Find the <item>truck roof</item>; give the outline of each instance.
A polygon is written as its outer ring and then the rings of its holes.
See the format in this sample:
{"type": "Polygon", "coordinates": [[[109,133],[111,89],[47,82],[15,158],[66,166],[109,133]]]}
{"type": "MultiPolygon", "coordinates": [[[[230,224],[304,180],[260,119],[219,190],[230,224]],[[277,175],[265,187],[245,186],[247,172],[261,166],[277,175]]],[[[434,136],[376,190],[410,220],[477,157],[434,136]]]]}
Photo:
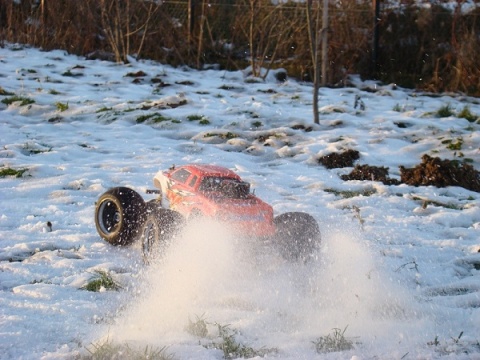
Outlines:
{"type": "Polygon", "coordinates": [[[191,164],[182,166],[178,168],[184,168],[190,170],[191,172],[201,176],[211,176],[226,177],[234,179],[239,179],[240,181],[240,176],[233,171],[221,166],[205,164],[191,164]]]}

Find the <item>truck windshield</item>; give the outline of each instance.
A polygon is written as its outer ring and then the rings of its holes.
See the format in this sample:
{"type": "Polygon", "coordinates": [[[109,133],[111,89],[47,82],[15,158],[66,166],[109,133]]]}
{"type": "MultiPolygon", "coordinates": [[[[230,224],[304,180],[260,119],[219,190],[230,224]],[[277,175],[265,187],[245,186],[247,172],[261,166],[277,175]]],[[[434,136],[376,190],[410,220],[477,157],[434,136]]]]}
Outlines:
{"type": "Polygon", "coordinates": [[[250,184],[246,182],[234,179],[229,178],[215,177],[205,177],[202,181],[198,190],[206,194],[214,193],[218,196],[222,196],[230,198],[246,198],[250,193],[250,184]]]}

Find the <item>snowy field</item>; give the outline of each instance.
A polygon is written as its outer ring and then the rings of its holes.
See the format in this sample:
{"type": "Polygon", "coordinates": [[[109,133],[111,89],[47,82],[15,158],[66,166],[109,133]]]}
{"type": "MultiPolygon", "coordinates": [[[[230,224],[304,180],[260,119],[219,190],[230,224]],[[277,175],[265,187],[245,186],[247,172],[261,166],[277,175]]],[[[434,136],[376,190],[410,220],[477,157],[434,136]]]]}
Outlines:
{"type": "Polygon", "coordinates": [[[243,72],[197,71],[132,60],[129,65],[87,60],[58,51],[46,52],[20,46],[0,48],[0,170],[15,169],[19,174],[0,177],[0,359],[77,359],[105,343],[124,344],[137,349],[163,349],[175,359],[223,359],[224,353],[218,349],[219,327],[228,330],[238,344],[274,359],[480,359],[480,194],[457,187],[388,186],[376,181],[341,181],[353,168],[328,170],[317,162],[320,156],[349,149],[361,152],[357,163],[388,167],[392,178],[400,179],[399,166],[412,167],[420,163],[423,153],[446,159],[466,160],[478,170],[480,166],[480,125],[455,116],[466,108],[480,117],[480,100],[454,94],[432,96],[356,79],[356,87],[320,90],[321,124],[313,126],[311,84],[294,81],[276,82],[272,72],[265,82],[253,82],[243,72]],[[94,203],[105,190],[117,186],[131,186],[145,197],[157,170],[190,162],[217,164],[234,170],[251,183],[257,195],[272,205],[277,215],[286,211],[306,211],[318,219],[323,241],[315,260],[303,265],[289,263],[268,249],[244,239],[236,239],[218,223],[186,229],[161,261],[146,267],[138,244],[125,248],[113,247],[99,238],[94,225],[94,203]],[[340,352],[316,351],[316,343],[339,330],[351,347],[340,352]],[[122,289],[94,292],[81,289],[100,272],[109,274],[122,289]],[[209,333],[192,332],[192,323],[205,324],[209,333]],[[438,118],[438,110],[448,105],[454,115],[438,118]]]}

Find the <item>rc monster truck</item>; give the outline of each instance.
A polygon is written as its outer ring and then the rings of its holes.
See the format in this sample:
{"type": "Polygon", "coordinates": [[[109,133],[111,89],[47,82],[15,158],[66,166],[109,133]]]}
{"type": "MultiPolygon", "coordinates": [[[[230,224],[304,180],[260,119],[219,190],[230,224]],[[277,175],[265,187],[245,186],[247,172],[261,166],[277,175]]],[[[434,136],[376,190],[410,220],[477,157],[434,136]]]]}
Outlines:
{"type": "Polygon", "coordinates": [[[102,238],[113,245],[128,245],[137,239],[141,240],[144,257],[147,261],[155,251],[167,245],[175,235],[186,223],[196,219],[207,218],[226,223],[235,233],[272,242],[287,259],[306,261],[314,252],[320,240],[319,226],[311,215],[301,212],[288,212],[274,217],[272,207],[258,198],[250,189],[250,184],[242,180],[238,174],[222,166],[199,164],[190,164],[171,168],[165,171],[159,171],[154,177],[153,182],[156,189],[146,192],[158,194],[158,198],[146,202],[136,191],[126,187],[113,188],[102,194],[96,204],[95,213],[96,228],[102,238]]]}

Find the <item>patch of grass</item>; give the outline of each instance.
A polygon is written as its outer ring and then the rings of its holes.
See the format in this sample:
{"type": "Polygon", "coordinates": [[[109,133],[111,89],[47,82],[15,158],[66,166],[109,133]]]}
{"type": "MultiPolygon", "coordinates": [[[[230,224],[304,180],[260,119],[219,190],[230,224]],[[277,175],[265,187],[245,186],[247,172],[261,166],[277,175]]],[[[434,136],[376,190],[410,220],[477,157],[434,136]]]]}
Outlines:
{"type": "Polygon", "coordinates": [[[107,272],[103,270],[95,270],[95,276],[84,286],[80,289],[95,292],[99,292],[103,290],[114,290],[116,291],[121,289],[121,286],[113,279],[112,275],[107,272]]]}
{"type": "Polygon", "coordinates": [[[204,118],[204,116],[203,115],[199,115],[195,114],[196,115],[191,115],[187,116],[187,120],[190,121],[198,121],[204,118]]]}
{"type": "Polygon", "coordinates": [[[103,107],[99,109],[95,112],[98,113],[110,111],[113,109],[110,107],[103,107]]]}
{"type": "Polygon", "coordinates": [[[427,342],[428,346],[434,347],[435,352],[441,355],[453,355],[462,354],[462,355],[476,353],[480,348],[480,341],[476,340],[462,338],[465,332],[461,331],[458,336],[454,337],[450,337],[450,339],[445,339],[441,341],[437,335],[434,339],[435,340],[427,342]]]}
{"type": "Polygon", "coordinates": [[[1,87],[0,88],[0,95],[3,96],[11,96],[15,94],[10,92],[9,92],[5,90],[1,87]]]}
{"type": "Polygon", "coordinates": [[[436,117],[441,118],[449,117],[454,115],[454,112],[451,107],[450,104],[448,104],[439,108],[435,113],[436,117]]]}
{"type": "Polygon", "coordinates": [[[269,88],[270,89],[260,89],[256,91],[266,94],[275,94],[278,92],[273,89],[269,88]]]}
{"type": "Polygon", "coordinates": [[[181,81],[176,81],[175,84],[181,85],[190,86],[194,85],[194,82],[189,80],[185,80],[181,81]]]}
{"type": "Polygon", "coordinates": [[[155,114],[145,114],[147,115],[142,115],[137,117],[136,120],[137,123],[143,123],[148,120],[155,116],[155,114]]]}
{"type": "Polygon", "coordinates": [[[208,324],[204,318],[205,314],[202,314],[200,317],[196,315],[196,320],[194,321],[193,322],[190,318],[187,325],[184,329],[190,334],[199,337],[203,338],[207,337],[208,333],[207,324],[208,324]]]}
{"type": "Polygon", "coordinates": [[[27,142],[23,147],[24,153],[25,153],[29,155],[34,155],[51,152],[52,151],[52,147],[48,147],[47,145],[30,143],[27,142]]]}
{"type": "Polygon", "coordinates": [[[52,284],[52,282],[48,280],[41,279],[39,280],[35,279],[31,281],[28,283],[33,285],[36,284],[52,284]]]}
{"type": "Polygon", "coordinates": [[[144,77],[148,75],[144,72],[140,70],[141,71],[134,72],[130,72],[125,75],[125,77],[135,77],[133,78],[144,77]]]}
{"type": "Polygon", "coordinates": [[[220,85],[219,89],[224,90],[228,90],[228,91],[237,89],[236,87],[232,85],[227,85],[225,84],[221,86],[220,85]]]}
{"type": "Polygon", "coordinates": [[[58,102],[55,104],[58,111],[63,112],[69,109],[68,101],[67,103],[65,103],[58,102]]]}
{"type": "Polygon", "coordinates": [[[27,149],[30,155],[35,155],[44,153],[49,152],[51,151],[51,147],[50,149],[27,149]]]}
{"type": "Polygon", "coordinates": [[[265,355],[278,352],[278,349],[265,349],[267,348],[256,349],[241,343],[236,340],[236,336],[238,335],[238,331],[230,328],[229,325],[222,325],[215,323],[217,327],[219,336],[221,340],[220,342],[214,342],[206,346],[208,348],[213,348],[217,349],[222,350],[224,359],[232,359],[243,358],[245,359],[257,357],[264,357],[265,355]]]}
{"type": "Polygon", "coordinates": [[[422,197],[412,196],[412,200],[416,201],[420,201],[422,204],[422,208],[426,209],[428,205],[431,205],[448,209],[457,210],[462,210],[463,208],[464,207],[453,204],[449,203],[444,203],[422,197]]]}
{"type": "Polygon", "coordinates": [[[74,77],[76,75],[73,73],[69,70],[68,70],[66,71],[63,73],[62,72],[62,76],[70,77],[74,77]]]}
{"type": "Polygon", "coordinates": [[[457,116],[459,118],[463,118],[470,122],[475,122],[479,117],[471,112],[469,107],[467,106],[465,106],[460,112],[457,116]]]}
{"type": "Polygon", "coordinates": [[[462,149],[463,141],[463,139],[461,138],[457,138],[456,142],[450,139],[444,140],[443,139],[442,144],[445,144],[447,148],[448,149],[454,151],[458,151],[462,149]]]}
{"type": "Polygon", "coordinates": [[[58,95],[61,93],[53,89],[51,89],[50,91],[49,89],[49,94],[54,95],[58,95]]]}
{"type": "Polygon", "coordinates": [[[81,360],[109,360],[120,359],[149,360],[174,360],[174,355],[166,353],[167,346],[158,349],[146,346],[144,350],[131,348],[128,344],[116,344],[108,339],[104,342],[91,344],[90,349],[86,348],[89,354],[80,357],[81,360]]]}
{"type": "Polygon", "coordinates": [[[342,329],[334,328],[332,333],[325,336],[320,337],[313,342],[316,352],[320,354],[323,353],[337,352],[349,350],[354,349],[353,342],[345,337],[345,333],[348,326],[342,331],[342,329]]]}
{"type": "Polygon", "coordinates": [[[399,104],[397,103],[393,108],[392,110],[396,112],[404,112],[404,111],[403,107],[399,104]]]}
{"type": "Polygon", "coordinates": [[[255,121],[251,123],[252,127],[258,128],[263,126],[263,123],[260,121],[255,121]]]}
{"type": "Polygon", "coordinates": [[[209,323],[205,320],[204,313],[200,316],[196,316],[195,321],[189,320],[185,330],[192,335],[205,339],[206,338],[215,339],[210,342],[203,345],[206,349],[217,349],[223,351],[223,359],[229,359],[263,357],[268,354],[277,353],[278,349],[273,348],[269,349],[265,348],[256,349],[247,345],[240,343],[237,339],[240,334],[237,329],[231,329],[229,325],[222,325],[218,323],[209,323]],[[213,336],[209,336],[208,325],[213,325],[213,328],[217,330],[213,336]]]}
{"type": "Polygon", "coordinates": [[[17,178],[21,178],[26,171],[28,171],[28,169],[21,169],[5,168],[1,168],[0,171],[0,178],[3,178],[9,176],[13,176],[17,178]]]}
{"type": "Polygon", "coordinates": [[[361,215],[361,211],[359,207],[353,204],[352,209],[354,213],[354,217],[358,220],[360,225],[362,229],[363,231],[364,229],[364,225],[365,221],[362,217],[361,215]]]}
{"type": "Polygon", "coordinates": [[[367,189],[356,191],[351,190],[347,190],[341,191],[343,190],[329,189],[324,189],[325,192],[335,194],[333,195],[339,196],[343,198],[351,198],[359,196],[363,196],[367,197],[372,195],[376,193],[376,189],[370,188],[372,189],[367,189]]]}
{"type": "Polygon", "coordinates": [[[63,118],[60,116],[54,116],[56,117],[49,118],[47,121],[50,123],[58,123],[63,121],[63,118]]]}
{"type": "Polygon", "coordinates": [[[237,138],[238,136],[238,135],[231,132],[226,132],[228,133],[208,133],[204,135],[204,138],[212,137],[217,136],[223,139],[229,140],[230,139],[237,138]]]}
{"type": "Polygon", "coordinates": [[[136,122],[139,123],[143,123],[148,120],[149,122],[154,123],[158,123],[167,121],[171,121],[173,123],[180,123],[180,121],[172,118],[166,117],[158,113],[152,113],[154,114],[150,114],[142,115],[136,118],[136,122]]]}
{"type": "Polygon", "coordinates": [[[9,97],[2,100],[1,102],[7,105],[10,105],[16,102],[20,102],[20,106],[24,106],[35,103],[36,102],[32,99],[25,97],[18,96],[14,95],[14,96],[9,97]]]}
{"type": "Polygon", "coordinates": [[[207,117],[206,117],[203,115],[189,115],[188,117],[187,115],[187,120],[190,121],[199,121],[199,124],[202,125],[209,125],[210,123],[210,122],[207,117]]]}
{"type": "Polygon", "coordinates": [[[258,114],[252,111],[245,111],[244,113],[248,115],[252,118],[256,119],[260,117],[258,114]]]}
{"type": "Polygon", "coordinates": [[[263,80],[262,80],[258,78],[252,77],[250,77],[245,80],[245,83],[249,84],[250,83],[256,84],[257,83],[263,83],[263,80]]]}

